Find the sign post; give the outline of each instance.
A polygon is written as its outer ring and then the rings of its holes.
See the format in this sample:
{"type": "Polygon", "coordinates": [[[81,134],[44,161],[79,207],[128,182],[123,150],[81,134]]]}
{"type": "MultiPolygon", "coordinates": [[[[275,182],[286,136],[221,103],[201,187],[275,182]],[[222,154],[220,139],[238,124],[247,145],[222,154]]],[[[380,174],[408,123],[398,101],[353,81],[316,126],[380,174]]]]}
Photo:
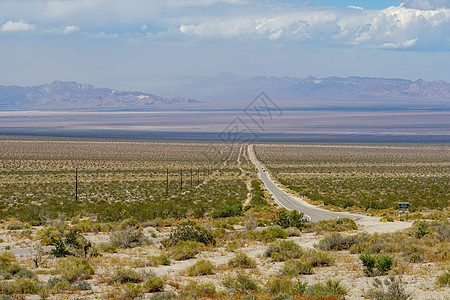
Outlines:
{"type": "Polygon", "coordinates": [[[399,210],[400,218],[401,220],[401,216],[402,212],[405,212],[406,214],[406,219],[408,219],[409,206],[409,202],[400,202],[398,203],[399,205],[399,210]]]}

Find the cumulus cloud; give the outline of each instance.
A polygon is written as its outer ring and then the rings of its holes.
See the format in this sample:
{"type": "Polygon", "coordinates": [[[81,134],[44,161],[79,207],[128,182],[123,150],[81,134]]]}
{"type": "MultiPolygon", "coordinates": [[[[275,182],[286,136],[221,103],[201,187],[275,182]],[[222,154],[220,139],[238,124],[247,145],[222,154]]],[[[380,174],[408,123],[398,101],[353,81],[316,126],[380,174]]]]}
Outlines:
{"type": "Polygon", "coordinates": [[[184,24],[179,27],[181,33],[202,38],[233,38],[306,41],[343,45],[364,46],[376,48],[395,49],[422,49],[431,48],[439,44],[441,48],[450,49],[450,41],[446,41],[441,38],[450,34],[450,8],[426,9],[411,8],[401,5],[379,10],[369,10],[352,7],[345,9],[309,9],[296,12],[288,12],[261,17],[253,16],[233,18],[235,17],[190,24],[184,24]]]}
{"type": "Polygon", "coordinates": [[[18,21],[14,21],[10,20],[2,25],[0,29],[3,32],[19,32],[32,31],[36,30],[36,26],[23,21],[23,20],[18,21]]]}

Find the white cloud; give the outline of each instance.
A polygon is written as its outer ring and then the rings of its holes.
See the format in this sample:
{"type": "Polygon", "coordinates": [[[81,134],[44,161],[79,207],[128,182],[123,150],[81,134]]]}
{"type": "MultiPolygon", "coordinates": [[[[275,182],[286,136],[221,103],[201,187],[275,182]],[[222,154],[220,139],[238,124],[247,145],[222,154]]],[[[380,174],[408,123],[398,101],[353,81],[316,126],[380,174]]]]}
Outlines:
{"type": "Polygon", "coordinates": [[[32,31],[36,30],[36,26],[32,24],[27,23],[22,20],[18,21],[14,21],[10,20],[1,26],[0,30],[3,32],[19,32],[32,31]]]}
{"type": "Polygon", "coordinates": [[[79,29],[79,27],[77,26],[69,25],[71,26],[67,26],[62,29],[62,33],[65,35],[68,35],[78,31],[79,29]]]}

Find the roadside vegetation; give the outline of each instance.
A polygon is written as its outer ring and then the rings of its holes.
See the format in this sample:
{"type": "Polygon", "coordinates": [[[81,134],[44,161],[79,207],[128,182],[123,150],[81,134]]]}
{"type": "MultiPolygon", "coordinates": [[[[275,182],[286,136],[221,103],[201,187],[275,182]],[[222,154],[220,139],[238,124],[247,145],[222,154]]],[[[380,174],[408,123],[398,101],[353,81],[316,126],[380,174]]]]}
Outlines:
{"type": "MultiPolygon", "coordinates": [[[[347,218],[311,223],[301,213],[287,211],[269,202],[268,196],[248,159],[243,146],[234,146],[219,163],[202,156],[205,144],[182,142],[38,141],[34,143],[18,140],[0,141],[0,206],[0,299],[24,299],[31,295],[37,299],[331,299],[344,299],[348,296],[361,295],[370,299],[411,299],[411,289],[435,300],[449,292],[450,227],[447,208],[428,210],[426,205],[416,206],[410,216],[414,221],[409,229],[389,234],[363,232],[359,224],[347,218]],[[78,202],[75,197],[75,168],[78,169],[78,202]],[[169,172],[169,186],[166,190],[167,168],[169,172]],[[184,174],[181,182],[180,169],[184,174]]],[[[287,159],[285,155],[296,156],[288,145],[286,154],[267,145],[256,145],[257,154],[279,180],[290,180],[309,168],[311,176],[321,176],[332,168],[347,169],[354,165],[359,170],[355,176],[363,178],[366,169],[357,167],[362,155],[351,152],[327,154],[334,162],[309,159],[310,166],[302,166],[304,161],[287,159]],[[267,161],[276,154],[279,160],[267,161]]],[[[417,172],[423,172],[424,184],[428,184],[425,170],[445,179],[449,160],[433,146],[429,146],[432,159],[424,152],[419,156],[417,172]]],[[[409,178],[415,147],[406,151],[402,159],[393,147],[394,156],[387,156],[383,147],[369,150],[370,163],[379,164],[373,151],[388,159],[397,169],[399,178],[409,178]],[[399,159],[409,166],[398,165],[399,159]]],[[[391,208],[368,208],[369,212],[397,219],[391,208]]],[[[310,189],[322,189],[323,181],[309,181],[310,189]]],[[[366,210],[356,204],[352,209],[366,210]]]]}

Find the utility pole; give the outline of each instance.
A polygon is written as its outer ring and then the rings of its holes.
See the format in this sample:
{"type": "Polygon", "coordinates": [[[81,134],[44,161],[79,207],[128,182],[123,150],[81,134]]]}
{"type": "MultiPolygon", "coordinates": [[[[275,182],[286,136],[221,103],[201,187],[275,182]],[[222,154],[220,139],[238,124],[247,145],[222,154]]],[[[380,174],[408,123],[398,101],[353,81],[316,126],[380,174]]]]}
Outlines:
{"type": "Polygon", "coordinates": [[[168,196],[168,188],[169,180],[169,176],[168,167],[166,170],[166,196],[168,196]]]}
{"type": "Polygon", "coordinates": [[[76,176],[75,180],[76,178],[75,193],[76,199],[76,203],[78,203],[78,180],[77,171],[77,167],[76,170],[76,176]]]}
{"type": "Polygon", "coordinates": [[[180,175],[180,190],[182,190],[183,180],[183,173],[181,168],[180,175]]]}
{"type": "Polygon", "coordinates": [[[200,180],[199,171],[199,167],[198,169],[197,176],[198,174],[197,179],[197,184],[199,184],[200,180]]]}
{"type": "Polygon", "coordinates": [[[191,189],[193,186],[193,177],[192,179],[193,174],[192,167],[191,170],[190,178],[191,184],[191,189]]]}

